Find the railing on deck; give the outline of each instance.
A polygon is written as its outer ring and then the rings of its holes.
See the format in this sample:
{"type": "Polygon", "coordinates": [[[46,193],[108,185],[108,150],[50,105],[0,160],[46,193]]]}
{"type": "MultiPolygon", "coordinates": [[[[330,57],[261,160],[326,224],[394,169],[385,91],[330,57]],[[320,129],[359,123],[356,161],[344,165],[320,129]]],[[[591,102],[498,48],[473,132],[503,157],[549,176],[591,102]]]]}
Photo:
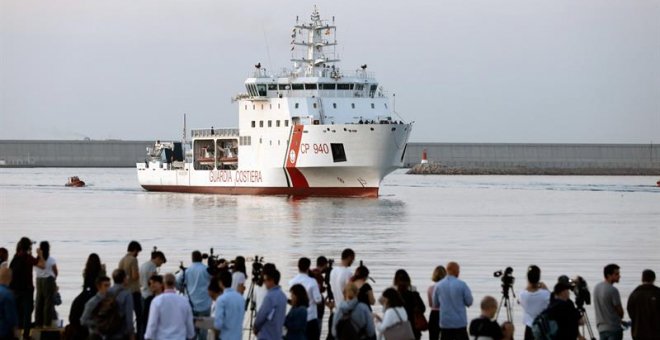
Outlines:
{"type": "Polygon", "coordinates": [[[233,128],[221,128],[213,129],[195,129],[191,130],[191,135],[193,138],[206,137],[217,137],[215,136],[224,137],[239,137],[239,129],[233,128]]]}

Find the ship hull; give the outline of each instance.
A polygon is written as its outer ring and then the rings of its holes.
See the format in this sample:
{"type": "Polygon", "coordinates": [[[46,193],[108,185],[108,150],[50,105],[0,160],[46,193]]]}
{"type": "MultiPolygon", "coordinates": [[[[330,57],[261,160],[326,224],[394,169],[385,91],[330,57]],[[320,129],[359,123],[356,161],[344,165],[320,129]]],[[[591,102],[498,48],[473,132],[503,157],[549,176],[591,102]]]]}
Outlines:
{"type": "Polygon", "coordinates": [[[167,164],[137,163],[138,179],[141,186],[148,191],[231,195],[273,195],[351,197],[377,197],[382,179],[388,174],[401,166],[411,126],[407,124],[350,125],[296,125],[282,131],[281,138],[275,133],[273,139],[263,138],[260,143],[242,148],[239,154],[239,165],[236,170],[208,169],[197,169],[194,162],[185,164],[182,168],[176,169],[167,164]]]}

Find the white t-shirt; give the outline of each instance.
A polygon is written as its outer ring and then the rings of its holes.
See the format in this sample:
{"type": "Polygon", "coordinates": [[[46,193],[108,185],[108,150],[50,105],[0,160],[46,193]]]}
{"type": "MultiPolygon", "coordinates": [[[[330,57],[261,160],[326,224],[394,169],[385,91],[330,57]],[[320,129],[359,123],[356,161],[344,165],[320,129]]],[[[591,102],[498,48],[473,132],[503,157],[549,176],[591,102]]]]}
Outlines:
{"type": "Polygon", "coordinates": [[[238,293],[238,286],[242,284],[245,285],[246,279],[246,275],[239,271],[235,271],[237,272],[232,273],[232,280],[231,289],[235,289],[238,293]]]}
{"type": "Polygon", "coordinates": [[[525,325],[531,327],[534,320],[544,309],[546,309],[549,303],[550,296],[550,292],[545,289],[540,289],[534,292],[530,292],[524,289],[519,295],[519,301],[524,311],[523,316],[523,321],[525,325]]]}
{"type": "Polygon", "coordinates": [[[301,284],[305,289],[307,293],[309,299],[309,303],[307,311],[307,321],[317,320],[318,314],[317,306],[322,300],[322,298],[318,284],[316,280],[308,275],[307,274],[299,273],[289,283],[289,288],[290,288],[297,284],[301,284]]]}
{"type": "Polygon", "coordinates": [[[344,299],[343,294],[343,290],[347,283],[350,279],[352,275],[352,271],[349,267],[337,266],[332,269],[330,276],[330,281],[332,292],[334,296],[335,306],[339,306],[339,305],[344,299]]]}
{"type": "Polygon", "coordinates": [[[49,256],[45,263],[45,268],[43,269],[39,268],[35,266],[35,273],[37,278],[42,278],[55,277],[55,272],[54,274],[53,268],[56,264],[56,260],[51,256],[49,256]]]}

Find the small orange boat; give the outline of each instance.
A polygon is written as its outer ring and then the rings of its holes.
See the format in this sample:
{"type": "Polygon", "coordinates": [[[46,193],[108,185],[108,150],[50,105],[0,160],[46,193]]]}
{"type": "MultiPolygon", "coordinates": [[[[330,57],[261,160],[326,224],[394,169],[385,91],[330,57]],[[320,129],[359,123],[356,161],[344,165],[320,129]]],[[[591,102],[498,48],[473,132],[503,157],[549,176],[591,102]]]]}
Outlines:
{"type": "Polygon", "coordinates": [[[659,188],[660,187],[660,180],[656,182],[656,184],[659,188]]]}
{"type": "Polygon", "coordinates": [[[81,180],[80,180],[78,176],[73,176],[68,179],[68,182],[64,185],[67,187],[83,187],[85,186],[85,182],[81,180]]]}

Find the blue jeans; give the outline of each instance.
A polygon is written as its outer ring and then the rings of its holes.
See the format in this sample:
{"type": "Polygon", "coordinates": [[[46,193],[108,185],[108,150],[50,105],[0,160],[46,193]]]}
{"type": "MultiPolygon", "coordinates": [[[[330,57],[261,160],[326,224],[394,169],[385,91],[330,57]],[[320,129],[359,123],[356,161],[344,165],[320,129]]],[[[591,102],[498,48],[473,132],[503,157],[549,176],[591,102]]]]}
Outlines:
{"type": "MultiPolygon", "coordinates": [[[[195,328],[196,338],[198,340],[206,340],[208,331],[205,329],[201,329],[195,328]]],[[[206,317],[210,316],[211,310],[205,311],[197,312],[199,311],[193,311],[193,317],[206,317]]]]}
{"type": "Polygon", "coordinates": [[[623,336],[623,330],[618,330],[616,331],[607,331],[599,332],[600,340],[622,340],[623,336]]]}

